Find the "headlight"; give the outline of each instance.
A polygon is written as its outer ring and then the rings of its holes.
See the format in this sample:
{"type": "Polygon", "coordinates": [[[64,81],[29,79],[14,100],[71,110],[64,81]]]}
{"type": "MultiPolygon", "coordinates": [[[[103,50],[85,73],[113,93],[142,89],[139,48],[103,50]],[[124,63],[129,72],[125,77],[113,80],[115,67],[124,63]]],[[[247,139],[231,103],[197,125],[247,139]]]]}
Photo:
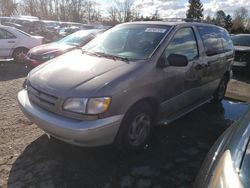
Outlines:
{"type": "Polygon", "coordinates": [[[98,98],[88,98],[90,99],[84,98],[71,98],[66,100],[64,104],[63,109],[67,111],[79,113],[84,114],[91,114],[89,115],[99,114],[105,112],[109,107],[111,102],[111,98],[109,97],[100,97],[98,98]]]}
{"type": "Polygon", "coordinates": [[[41,59],[45,61],[55,58],[57,56],[54,54],[47,54],[42,56],[41,55],[41,59]]]}

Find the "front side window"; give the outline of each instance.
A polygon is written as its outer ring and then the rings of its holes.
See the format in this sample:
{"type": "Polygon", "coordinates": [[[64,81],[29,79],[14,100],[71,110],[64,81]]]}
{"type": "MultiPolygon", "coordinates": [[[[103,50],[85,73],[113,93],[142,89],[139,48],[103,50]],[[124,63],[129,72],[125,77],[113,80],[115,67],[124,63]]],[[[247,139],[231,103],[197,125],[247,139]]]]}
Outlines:
{"type": "Polygon", "coordinates": [[[196,39],[192,28],[182,28],[176,33],[169,44],[164,53],[165,59],[167,59],[169,55],[174,54],[182,55],[186,56],[189,61],[193,60],[194,58],[198,57],[198,51],[196,39]]]}
{"type": "Polygon", "coordinates": [[[132,60],[144,60],[150,58],[154,51],[158,46],[168,32],[172,26],[163,25],[139,24],[127,24],[123,25],[117,26],[107,31],[94,39],[89,43],[83,47],[83,51],[84,50],[97,53],[103,53],[111,55],[123,57],[132,60]]]}

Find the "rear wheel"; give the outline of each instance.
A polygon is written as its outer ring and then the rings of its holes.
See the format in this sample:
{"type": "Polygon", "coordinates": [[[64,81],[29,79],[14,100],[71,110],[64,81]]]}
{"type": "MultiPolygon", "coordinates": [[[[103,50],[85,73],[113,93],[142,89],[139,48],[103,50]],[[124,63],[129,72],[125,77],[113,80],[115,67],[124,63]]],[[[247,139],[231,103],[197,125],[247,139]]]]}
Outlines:
{"type": "Polygon", "coordinates": [[[152,111],[147,103],[139,103],[131,108],[126,114],[122,122],[116,138],[115,144],[119,150],[120,150],[125,153],[135,152],[136,151],[141,150],[148,144],[152,134],[153,130],[153,123],[154,117],[152,111]]]}
{"type": "Polygon", "coordinates": [[[25,62],[25,58],[29,50],[26,48],[18,48],[14,50],[12,57],[14,58],[14,62],[19,63],[23,63],[25,62]]]}
{"type": "Polygon", "coordinates": [[[214,92],[213,101],[214,103],[218,103],[222,101],[225,95],[227,87],[228,81],[227,77],[225,76],[224,76],[221,81],[215,93],[214,92]]]}

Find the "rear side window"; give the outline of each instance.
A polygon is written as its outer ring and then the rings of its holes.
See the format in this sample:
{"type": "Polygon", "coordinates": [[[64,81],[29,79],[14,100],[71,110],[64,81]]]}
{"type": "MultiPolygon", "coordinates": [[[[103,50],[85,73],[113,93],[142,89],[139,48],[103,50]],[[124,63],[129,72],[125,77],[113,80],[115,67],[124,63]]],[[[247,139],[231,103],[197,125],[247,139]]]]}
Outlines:
{"type": "Polygon", "coordinates": [[[216,27],[206,26],[198,26],[198,31],[202,39],[205,49],[206,54],[209,56],[211,56],[223,53],[226,51],[232,51],[233,49],[233,45],[231,40],[228,34],[224,29],[216,27]]]}
{"type": "Polygon", "coordinates": [[[198,51],[196,39],[192,28],[183,28],[176,32],[176,33],[169,44],[164,53],[166,60],[170,54],[177,54],[186,56],[189,61],[193,60],[194,58],[198,57],[198,51]]]}

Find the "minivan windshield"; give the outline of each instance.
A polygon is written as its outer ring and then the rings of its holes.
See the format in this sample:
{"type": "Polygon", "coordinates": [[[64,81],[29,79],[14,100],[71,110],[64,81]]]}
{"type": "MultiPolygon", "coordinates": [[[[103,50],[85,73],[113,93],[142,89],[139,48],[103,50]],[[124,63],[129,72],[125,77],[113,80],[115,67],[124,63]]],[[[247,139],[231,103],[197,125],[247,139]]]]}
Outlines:
{"type": "Polygon", "coordinates": [[[246,36],[242,35],[238,35],[240,36],[232,36],[232,39],[235,46],[249,46],[250,48],[250,35],[244,35],[246,36]]]}
{"type": "Polygon", "coordinates": [[[169,30],[170,30],[171,26],[164,25],[144,24],[126,24],[124,25],[117,26],[107,31],[94,39],[89,43],[83,47],[83,51],[88,51],[94,53],[112,55],[118,57],[126,58],[130,60],[143,60],[148,59],[157,47],[169,30]]]}

